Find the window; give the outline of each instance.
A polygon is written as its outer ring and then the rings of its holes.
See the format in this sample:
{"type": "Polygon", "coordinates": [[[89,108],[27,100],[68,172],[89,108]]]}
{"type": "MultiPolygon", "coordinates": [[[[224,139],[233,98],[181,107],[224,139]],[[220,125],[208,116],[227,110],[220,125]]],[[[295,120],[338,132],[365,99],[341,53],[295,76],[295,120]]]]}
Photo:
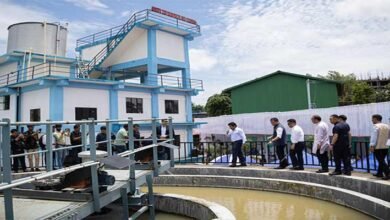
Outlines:
{"type": "Polygon", "coordinates": [[[40,109],[31,109],[30,112],[30,121],[34,122],[41,121],[41,118],[40,109]]]}
{"type": "Polygon", "coordinates": [[[165,100],[165,113],[170,114],[177,114],[179,113],[179,109],[178,100],[165,100]]]}
{"type": "Polygon", "coordinates": [[[129,113],[143,113],[143,99],[141,98],[126,98],[126,112],[129,113]]]}
{"type": "Polygon", "coordinates": [[[75,110],[75,116],[76,120],[86,120],[90,118],[97,120],[97,108],[86,108],[76,107],[75,110]]]}
{"type": "Polygon", "coordinates": [[[10,96],[8,95],[9,96],[4,96],[0,97],[0,110],[9,110],[10,108],[10,96]]]}

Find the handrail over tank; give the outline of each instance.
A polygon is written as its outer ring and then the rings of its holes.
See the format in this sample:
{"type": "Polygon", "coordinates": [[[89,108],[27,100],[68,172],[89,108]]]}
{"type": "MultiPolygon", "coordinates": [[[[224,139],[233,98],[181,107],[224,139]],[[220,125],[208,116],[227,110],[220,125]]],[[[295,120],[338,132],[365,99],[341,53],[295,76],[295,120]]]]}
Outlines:
{"type": "MultiPolygon", "coordinates": [[[[191,23],[174,18],[155,12],[149,9],[145,9],[147,10],[140,11],[132,15],[130,19],[134,16],[136,18],[136,22],[147,20],[154,20],[158,22],[179,28],[193,33],[196,35],[200,35],[200,26],[196,24],[191,23]]],[[[121,29],[127,22],[125,24],[119,25],[87,36],[80,38],[76,41],[76,48],[78,48],[100,42],[109,40],[115,37],[121,29]]]]}

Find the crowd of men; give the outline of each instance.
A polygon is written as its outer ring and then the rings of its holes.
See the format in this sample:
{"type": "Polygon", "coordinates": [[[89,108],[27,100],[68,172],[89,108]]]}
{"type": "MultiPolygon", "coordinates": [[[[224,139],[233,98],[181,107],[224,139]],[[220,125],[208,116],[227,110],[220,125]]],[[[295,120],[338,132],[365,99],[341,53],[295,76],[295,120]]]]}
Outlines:
{"type": "MultiPolygon", "coordinates": [[[[16,129],[12,129],[10,136],[11,152],[13,156],[13,172],[19,172],[21,168],[23,172],[32,171],[40,171],[40,166],[47,163],[45,153],[39,153],[39,148],[46,151],[46,135],[41,133],[40,130],[34,131],[34,125],[28,125],[25,133],[20,132],[16,129]],[[30,169],[27,171],[25,153],[27,153],[28,163],[30,169]]],[[[57,124],[53,126],[52,146],[53,150],[53,169],[60,169],[64,167],[80,163],[82,162],[78,155],[83,150],[83,144],[82,140],[83,136],[79,124],[74,125],[72,133],[69,128],[63,130],[61,124],[57,124]]],[[[110,135],[110,141],[113,141],[113,152],[116,154],[129,150],[128,124],[124,124],[119,130],[116,135],[110,135]]],[[[133,128],[134,148],[138,148],[152,143],[151,139],[144,139],[140,133],[140,126],[134,123],[133,128]]],[[[100,131],[96,136],[97,150],[107,151],[107,130],[105,126],[101,126],[100,131]]],[[[157,127],[157,139],[162,140],[169,138],[170,130],[172,130],[174,135],[174,130],[169,128],[168,124],[168,120],[162,120],[161,125],[157,127]]],[[[135,159],[141,161],[146,162],[152,159],[153,155],[152,149],[135,154],[135,159]]],[[[169,159],[169,150],[163,147],[158,147],[158,155],[159,159],[169,159]]]]}
{"type": "MultiPolygon", "coordinates": [[[[351,157],[352,137],[349,124],[346,122],[347,118],[345,115],[338,115],[334,114],[330,116],[330,123],[333,124],[332,134],[332,138],[329,137],[329,128],[319,115],[313,115],[311,119],[312,123],[316,125],[314,132],[314,140],[312,148],[312,153],[316,155],[320,163],[321,167],[316,173],[329,173],[328,167],[329,161],[328,153],[332,150],[335,163],[335,170],[328,174],[332,176],[344,174],[350,176],[353,169],[351,165],[351,157]]],[[[373,152],[378,163],[378,168],[377,173],[373,175],[386,180],[390,179],[390,171],[386,159],[388,152],[387,142],[390,137],[390,130],[389,125],[382,123],[382,116],[375,113],[372,117],[373,128],[370,140],[370,152],[373,152]]],[[[289,128],[291,128],[291,145],[289,154],[292,164],[291,170],[304,170],[303,152],[306,147],[304,137],[304,132],[295,119],[289,119],[287,122],[289,128]]],[[[289,161],[285,152],[287,148],[287,131],[277,118],[271,118],[270,121],[273,127],[273,134],[268,143],[274,145],[279,162],[279,166],[274,169],[286,169],[289,165],[289,161]]],[[[246,136],[243,130],[238,127],[236,123],[232,122],[228,124],[229,129],[226,134],[230,137],[233,144],[233,155],[231,167],[237,167],[237,157],[240,161],[240,166],[246,166],[246,161],[242,151],[242,146],[246,141],[246,136]]]]}

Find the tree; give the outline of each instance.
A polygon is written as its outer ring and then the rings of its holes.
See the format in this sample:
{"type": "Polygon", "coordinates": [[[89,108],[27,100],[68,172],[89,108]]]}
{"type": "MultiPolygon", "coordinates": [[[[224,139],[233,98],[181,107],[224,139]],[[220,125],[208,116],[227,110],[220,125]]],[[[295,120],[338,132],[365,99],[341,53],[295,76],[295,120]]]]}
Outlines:
{"type": "Polygon", "coordinates": [[[193,103],[192,104],[192,109],[193,113],[200,113],[205,111],[205,107],[204,106],[199,104],[197,105],[193,103]]]}
{"type": "Polygon", "coordinates": [[[341,72],[333,71],[329,71],[325,78],[328,79],[342,83],[338,86],[339,94],[339,102],[342,106],[343,105],[353,104],[352,97],[352,88],[354,84],[358,82],[355,75],[353,74],[354,73],[345,75],[340,73],[341,72]]]}
{"type": "Polygon", "coordinates": [[[357,82],[352,85],[352,92],[351,90],[352,96],[352,102],[355,104],[363,104],[368,103],[375,102],[375,91],[368,83],[364,82],[357,82]]]}
{"type": "Polygon", "coordinates": [[[208,98],[205,108],[209,116],[213,116],[226,115],[231,114],[232,111],[231,106],[231,99],[227,94],[223,93],[221,94],[216,94],[208,98]]]}
{"type": "Polygon", "coordinates": [[[379,102],[383,102],[390,101],[390,83],[387,84],[387,85],[380,89],[376,91],[375,95],[376,97],[376,101],[379,102]]]}

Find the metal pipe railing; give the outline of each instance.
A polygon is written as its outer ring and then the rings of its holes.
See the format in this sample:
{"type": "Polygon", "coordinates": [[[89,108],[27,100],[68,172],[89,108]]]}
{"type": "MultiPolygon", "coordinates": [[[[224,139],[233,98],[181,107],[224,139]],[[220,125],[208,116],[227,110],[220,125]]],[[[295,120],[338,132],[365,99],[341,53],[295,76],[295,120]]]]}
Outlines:
{"type": "MultiPolygon", "coordinates": [[[[158,176],[158,156],[157,151],[158,141],[163,140],[157,138],[157,118],[149,119],[144,119],[134,120],[131,118],[128,119],[104,120],[96,120],[92,119],[80,121],[52,121],[48,120],[45,122],[15,122],[11,123],[8,119],[3,119],[0,124],[2,132],[2,139],[0,143],[2,153],[1,162],[3,162],[3,168],[1,178],[0,189],[4,195],[5,215],[6,219],[13,219],[12,188],[20,186],[38,180],[47,178],[69,172],[86,167],[91,167],[93,203],[95,212],[100,210],[100,201],[97,171],[99,163],[96,156],[96,149],[98,144],[107,144],[109,155],[112,155],[111,130],[110,124],[116,122],[127,123],[129,127],[128,136],[129,134],[129,150],[118,154],[120,156],[130,158],[129,171],[130,174],[129,181],[131,192],[135,193],[135,172],[134,155],[138,152],[153,148],[153,166],[154,176],[158,176]],[[11,126],[21,126],[23,125],[42,125],[46,126],[46,149],[28,153],[11,155],[10,149],[10,130],[11,126]],[[11,174],[11,162],[9,158],[20,157],[33,154],[43,154],[46,153],[46,168],[47,172],[12,181],[11,174]],[[52,141],[53,135],[53,124],[81,124],[83,134],[89,133],[89,143],[86,142],[87,136],[82,136],[82,145],[68,146],[54,149],[52,141]],[[83,147],[85,151],[89,147],[90,151],[91,161],[63,168],[57,170],[53,170],[53,152],[68,150],[83,147]],[[133,126],[134,121],[152,121],[152,139],[134,139],[133,126]],[[98,124],[103,124],[107,126],[107,130],[111,132],[107,136],[107,140],[96,142],[95,137],[95,126],[98,124]],[[146,140],[152,140],[153,144],[134,149],[134,141],[144,141],[146,140]]],[[[169,139],[161,141],[161,145],[174,141],[171,134],[169,139]]],[[[173,127],[172,118],[169,118],[169,126],[173,127]]],[[[171,155],[171,163],[173,163],[173,157],[171,155]]]]}

